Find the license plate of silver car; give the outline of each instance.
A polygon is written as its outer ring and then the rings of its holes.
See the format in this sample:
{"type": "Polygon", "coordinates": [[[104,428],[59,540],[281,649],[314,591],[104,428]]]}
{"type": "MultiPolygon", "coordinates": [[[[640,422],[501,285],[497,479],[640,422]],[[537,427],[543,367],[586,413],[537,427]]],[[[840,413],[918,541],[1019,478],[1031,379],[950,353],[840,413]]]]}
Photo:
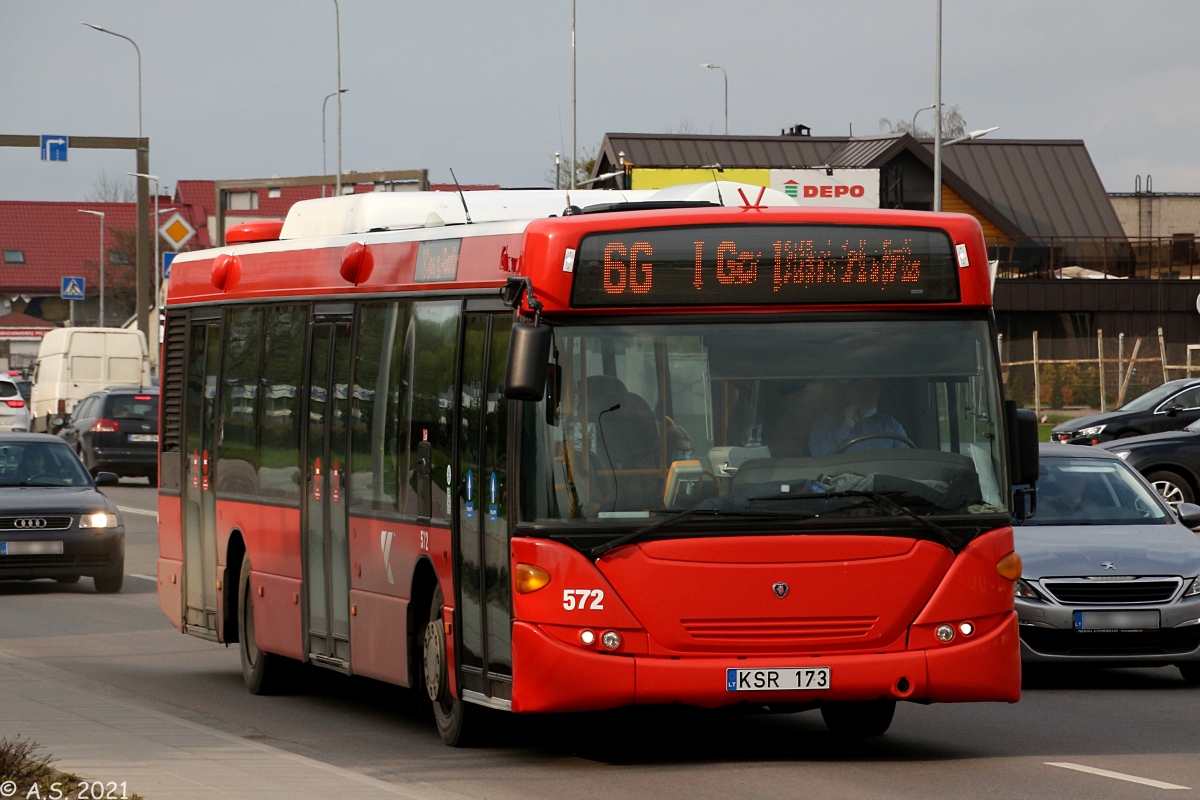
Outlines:
{"type": "Polygon", "coordinates": [[[17,542],[0,542],[0,556],[19,555],[59,555],[63,553],[63,541],[19,541],[17,542]]]}
{"type": "Polygon", "coordinates": [[[734,691],[823,690],[830,689],[831,671],[829,667],[812,667],[806,668],[788,667],[783,668],[749,669],[727,668],[727,691],[734,691]]]}
{"type": "Polygon", "coordinates": [[[1160,612],[1156,610],[1115,610],[1111,611],[1074,611],[1074,629],[1079,632],[1100,631],[1128,631],[1157,630],[1160,626],[1160,612]]]}

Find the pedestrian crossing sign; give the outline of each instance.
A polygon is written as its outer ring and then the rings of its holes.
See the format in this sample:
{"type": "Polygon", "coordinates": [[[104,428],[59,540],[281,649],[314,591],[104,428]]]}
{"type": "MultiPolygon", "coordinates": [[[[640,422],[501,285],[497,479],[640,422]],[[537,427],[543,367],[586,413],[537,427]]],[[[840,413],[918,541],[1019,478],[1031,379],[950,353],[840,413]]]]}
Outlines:
{"type": "Polygon", "coordinates": [[[85,299],[85,293],[86,283],[84,277],[61,277],[61,298],[65,300],[81,300],[85,299]]]}

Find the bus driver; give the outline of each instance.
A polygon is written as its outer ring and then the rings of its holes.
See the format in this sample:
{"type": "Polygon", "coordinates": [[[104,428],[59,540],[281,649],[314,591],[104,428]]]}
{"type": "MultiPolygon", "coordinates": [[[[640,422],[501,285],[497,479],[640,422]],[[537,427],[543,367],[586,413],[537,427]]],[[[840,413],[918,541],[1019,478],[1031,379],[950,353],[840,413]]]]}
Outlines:
{"type": "MultiPolygon", "coordinates": [[[[857,438],[879,434],[906,436],[905,428],[895,418],[877,409],[881,388],[879,380],[871,377],[853,379],[846,388],[847,403],[841,411],[825,412],[814,421],[809,445],[811,454],[818,457],[836,453],[845,443],[857,438]]],[[[847,447],[847,452],[870,449],[889,449],[909,446],[897,438],[870,438],[847,447]]]]}

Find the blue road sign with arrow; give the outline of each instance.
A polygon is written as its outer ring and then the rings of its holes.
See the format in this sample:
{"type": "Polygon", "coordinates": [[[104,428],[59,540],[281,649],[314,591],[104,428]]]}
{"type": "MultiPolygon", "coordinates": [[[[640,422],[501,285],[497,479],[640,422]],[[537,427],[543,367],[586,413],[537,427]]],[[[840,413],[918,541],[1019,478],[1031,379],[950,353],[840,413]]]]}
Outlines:
{"type": "Polygon", "coordinates": [[[40,140],[41,161],[53,161],[66,162],[68,158],[69,137],[62,135],[41,135],[40,140]]]}
{"type": "Polygon", "coordinates": [[[61,299],[68,300],[81,300],[85,299],[86,280],[82,277],[61,277],[61,299]]]}

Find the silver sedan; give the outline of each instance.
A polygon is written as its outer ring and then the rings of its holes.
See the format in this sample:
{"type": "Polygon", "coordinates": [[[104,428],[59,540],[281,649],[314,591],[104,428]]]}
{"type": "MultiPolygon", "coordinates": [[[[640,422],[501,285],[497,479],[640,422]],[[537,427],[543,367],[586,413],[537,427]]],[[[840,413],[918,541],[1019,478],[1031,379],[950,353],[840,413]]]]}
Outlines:
{"type": "Polygon", "coordinates": [[[1023,661],[1027,663],[1085,663],[1115,666],[1146,666],[1177,665],[1188,683],[1200,683],[1200,538],[1189,528],[1200,524],[1200,507],[1185,503],[1173,512],[1139,474],[1111,453],[1096,448],[1064,445],[1042,445],[1037,509],[1032,519],[1018,520],[1014,529],[1017,551],[1023,560],[1023,577],[1015,583],[1023,661]]]}

